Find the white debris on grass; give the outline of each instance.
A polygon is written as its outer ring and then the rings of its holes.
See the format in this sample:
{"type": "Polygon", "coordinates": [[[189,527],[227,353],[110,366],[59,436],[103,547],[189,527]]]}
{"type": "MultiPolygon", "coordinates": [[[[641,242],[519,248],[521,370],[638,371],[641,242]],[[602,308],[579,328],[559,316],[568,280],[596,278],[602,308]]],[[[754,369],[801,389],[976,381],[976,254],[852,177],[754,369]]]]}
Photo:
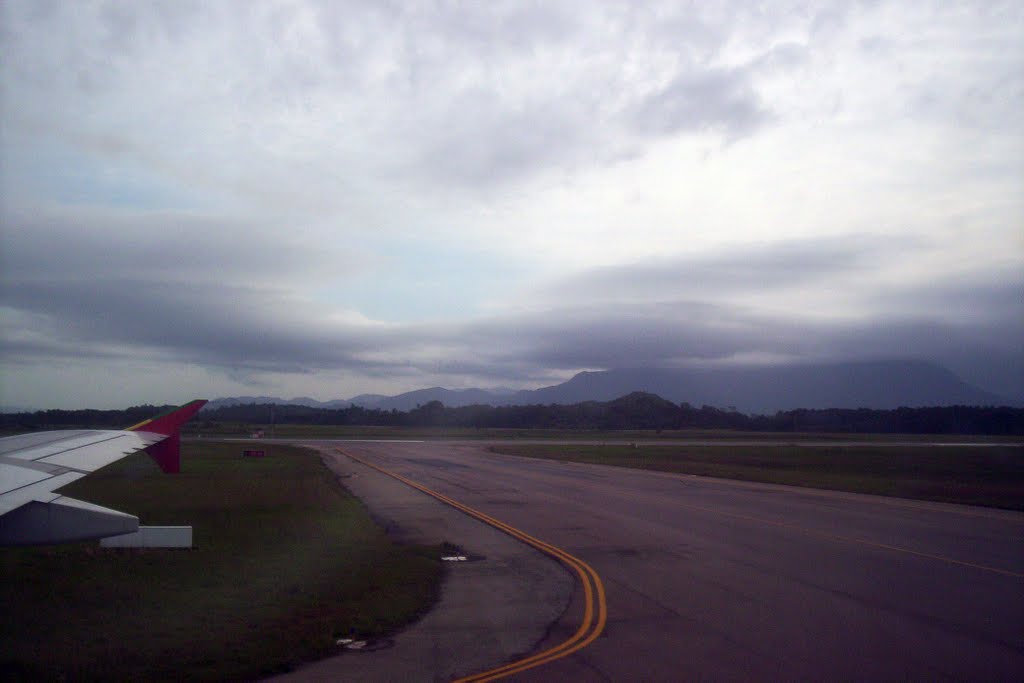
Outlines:
{"type": "Polygon", "coordinates": [[[364,649],[367,645],[369,641],[361,640],[357,640],[350,638],[342,638],[336,640],[336,644],[347,649],[357,650],[364,649]]]}

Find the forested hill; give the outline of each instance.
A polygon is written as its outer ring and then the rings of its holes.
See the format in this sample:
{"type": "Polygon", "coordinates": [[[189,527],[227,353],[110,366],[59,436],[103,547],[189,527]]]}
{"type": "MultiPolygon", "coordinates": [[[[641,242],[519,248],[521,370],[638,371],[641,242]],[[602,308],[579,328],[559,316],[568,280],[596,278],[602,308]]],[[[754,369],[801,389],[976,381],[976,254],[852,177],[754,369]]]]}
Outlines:
{"type": "MultiPolygon", "coordinates": [[[[743,431],[794,432],[1024,435],[1024,408],[956,406],[880,410],[862,409],[826,409],[781,411],[771,415],[752,415],[706,406],[698,408],[685,403],[676,404],[650,393],[635,392],[608,402],[592,401],[570,404],[447,407],[435,400],[406,411],[373,409],[356,406],[329,409],[294,405],[243,404],[203,410],[191,423],[196,430],[219,423],[340,425],[353,426],[573,429],[590,430],[642,429],[647,430],[727,429],[743,431]]],[[[5,431],[68,428],[123,428],[158,413],[163,407],[141,406],[121,411],[76,410],[72,411],[53,410],[0,415],[0,425],[5,431]]]]}
{"type": "Polygon", "coordinates": [[[9,432],[16,429],[125,429],[176,407],[169,405],[156,406],[146,404],[121,410],[104,410],[92,409],[62,410],[56,409],[28,412],[0,413],[0,427],[9,432]]]}

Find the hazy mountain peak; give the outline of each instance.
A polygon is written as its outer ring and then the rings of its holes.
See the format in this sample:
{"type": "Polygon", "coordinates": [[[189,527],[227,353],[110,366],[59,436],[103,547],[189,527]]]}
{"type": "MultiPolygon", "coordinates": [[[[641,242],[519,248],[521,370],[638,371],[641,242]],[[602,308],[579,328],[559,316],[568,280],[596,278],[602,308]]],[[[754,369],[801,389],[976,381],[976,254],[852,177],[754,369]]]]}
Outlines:
{"type": "Polygon", "coordinates": [[[390,396],[363,394],[350,399],[321,402],[309,398],[243,397],[217,399],[207,404],[213,407],[251,403],[297,404],[318,407],[341,407],[353,404],[369,408],[406,411],[435,400],[451,407],[479,404],[501,405],[518,404],[568,404],[619,399],[624,404],[662,400],[699,406],[708,405],[750,413],[768,413],[799,408],[868,408],[885,409],[942,405],[1008,405],[1013,402],[965,383],[946,368],[928,361],[891,359],[768,366],[729,366],[690,368],[617,368],[600,371],[581,371],[563,384],[505,394],[479,389],[448,389],[437,386],[390,396]]]}

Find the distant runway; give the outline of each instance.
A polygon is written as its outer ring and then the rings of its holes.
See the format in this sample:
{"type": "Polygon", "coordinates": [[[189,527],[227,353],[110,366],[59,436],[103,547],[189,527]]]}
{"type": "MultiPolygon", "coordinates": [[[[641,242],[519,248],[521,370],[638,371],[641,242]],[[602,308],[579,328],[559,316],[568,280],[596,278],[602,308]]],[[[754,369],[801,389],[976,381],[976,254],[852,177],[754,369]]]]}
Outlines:
{"type": "MultiPolygon", "coordinates": [[[[574,555],[596,571],[607,591],[607,627],[588,647],[509,679],[523,681],[830,680],[1024,680],[1024,514],[968,507],[488,454],[481,443],[432,441],[421,443],[350,442],[336,445],[364,460],[408,478],[574,555]]],[[[556,646],[581,618],[569,609],[539,648],[556,646]]],[[[385,476],[349,460],[367,478],[385,476]]]]}
{"type": "MultiPolygon", "coordinates": [[[[810,438],[802,434],[790,439],[645,439],[625,439],[617,437],[606,439],[563,439],[526,438],[504,439],[499,438],[459,439],[438,438],[424,439],[345,438],[254,438],[248,437],[224,438],[215,436],[210,438],[227,441],[274,443],[315,443],[323,445],[349,443],[419,443],[434,442],[452,445],[632,445],[639,447],[656,446],[729,447],[786,446],[815,447],[870,448],[888,447],[929,448],[956,447],[1021,447],[1024,442],[1008,440],[992,441],[961,440],[955,441],[908,441],[880,437],[864,440],[826,440],[810,438]]],[[[197,437],[184,437],[189,441],[197,437]]]]}

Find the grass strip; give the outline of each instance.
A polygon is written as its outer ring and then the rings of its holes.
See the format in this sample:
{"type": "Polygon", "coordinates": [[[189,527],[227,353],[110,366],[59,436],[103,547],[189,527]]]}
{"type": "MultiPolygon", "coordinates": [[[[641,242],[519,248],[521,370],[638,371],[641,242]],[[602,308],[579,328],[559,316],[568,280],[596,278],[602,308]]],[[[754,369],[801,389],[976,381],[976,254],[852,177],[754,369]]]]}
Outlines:
{"type": "Polygon", "coordinates": [[[103,549],[95,542],[58,546],[0,549],[2,619],[0,623],[0,679],[14,680],[241,680],[268,675],[337,652],[337,637],[380,637],[417,618],[436,600],[442,573],[439,548],[394,545],[373,522],[360,501],[345,491],[313,451],[269,443],[265,458],[242,458],[240,445],[205,442],[184,445],[182,474],[164,476],[144,454],[128,457],[66,488],[65,494],[138,515],[142,524],[193,524],[194,550],[103,549]]]}
{"type": "Polygon", "coordinates": [[[815,432],[759,432],[718,429],[654,430],[633,429],[625,430],[441,427],[285,424],[269,424],[227,422],[205,423],[200,420],[186,424],[182,432],[190,438],[201,436],[205,438],[246,438],[258,431],[268,438],[294,439],[335,438],[513,440],[553,439],[577,441],[642,441],[748,441],[790,443],[797,440],[823,442],[854,442],[981,443],[991,442],[1024,444],[1024,436],[1016,435],[871,434],[815,432]]]}
{"type": "Polygon", "coordinates": [[[993,446],[849,445],[809,445],[785,444],[721,446],[661,445],[544,445],[515,444],[490,446],[492,452],[521,456],[599,464],[780,484],[1020,510],[1024,510],[1024,446],[1014,445],[993,446]]]}

